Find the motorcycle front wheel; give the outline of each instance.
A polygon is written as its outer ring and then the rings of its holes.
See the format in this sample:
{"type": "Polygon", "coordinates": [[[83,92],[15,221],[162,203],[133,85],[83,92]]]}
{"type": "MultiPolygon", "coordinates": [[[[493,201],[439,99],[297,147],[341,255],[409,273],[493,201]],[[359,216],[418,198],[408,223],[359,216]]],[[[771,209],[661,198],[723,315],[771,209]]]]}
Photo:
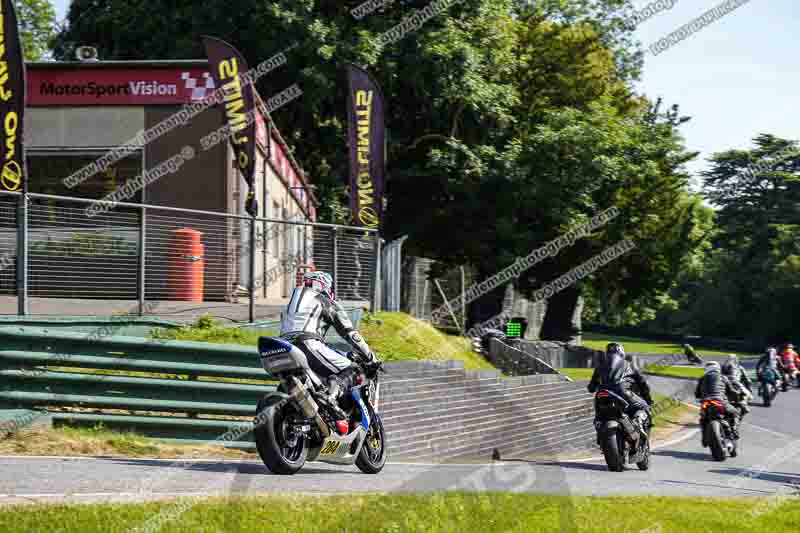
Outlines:
{"type": "Polygon", "coordinates": [[[384,428],[380,416],[373,414],[371,423],[369,429],[365,438],[365,442],[360,451],[356,463],[357,467],[363,472],[369,474],[377,474],[382,470],[386,462],[387,456],[386,442],[384,428]]]}
{"type": "Polygon", "coordinates": [[[650,451],[649,438],[643,445],[643,452],[644,456],[642,460],[636,463],[639,470],[644,471],[649,470],[650,462],[650,451]]]}
{"type": "Polygon", "coordinates": [[[611,431],[604,435],[602,447],[604,455],[609,471],[618,472],[622,472],[624,469],[621,450],[619,443],[618,431],[611,431]]]}
{"type": "Polygon", "coordinates": [[[264,422],[255,427],[254,432],[258,453],[263,462],[272,473],[283,475],[290,475],[299,471],[305,464],[308,452],[307,436],[303,435],[291,435],[289,424],[290,420],[297,414],[293,405],[279,397],[268,397],[262,398],[257,407],[256,417],[264,422]]]}

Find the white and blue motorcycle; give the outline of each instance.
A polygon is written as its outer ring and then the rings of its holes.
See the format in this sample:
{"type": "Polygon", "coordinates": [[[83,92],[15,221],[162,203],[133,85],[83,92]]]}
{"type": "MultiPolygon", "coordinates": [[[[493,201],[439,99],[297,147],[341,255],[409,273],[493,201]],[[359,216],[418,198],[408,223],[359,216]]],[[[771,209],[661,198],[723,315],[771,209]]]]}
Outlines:
{"type": "Polygon", "coordinates": [[[281,380],[277,390],[265,396],[257,406],[254,432],[258,453],[269,470],[276,474],[290,475],[299,471],[307,462],[316,460],[329,463],[348,465],[355,463],[363,473],[376,474],[383,469],[387,456],[384,428],[378,412],[379,390],[378,372],[383,370],[381,364],[361,365],[353,386],[337,407],[330,405],[327,393],[327,387],[319,376],[311,370],[306,355],[296,346],[282,338],[260,337],[259,342],[259,354],[263,368],[271,375],[281,380]],[[336,420],[336,408],[347,413],[348,419],[344,421],[336,420]]]}

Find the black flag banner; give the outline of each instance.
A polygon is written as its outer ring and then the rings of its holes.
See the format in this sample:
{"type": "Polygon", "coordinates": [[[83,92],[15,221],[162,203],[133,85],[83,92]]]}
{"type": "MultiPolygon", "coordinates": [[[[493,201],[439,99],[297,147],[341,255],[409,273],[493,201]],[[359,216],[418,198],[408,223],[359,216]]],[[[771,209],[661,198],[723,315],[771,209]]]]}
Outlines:
{"type": "Polygon", "coordinates": [[[0,58],[0,117],[2,117],[2,170],[0,176],[3,190],[27,192],[28,185],[27,181],[23,139],[23,124],[25,100],[25,69],[14,4],[13,0],[0,0],[0,58]]]}
{"type": "Polygon", "coordinates": [[[354,65],[347,65],[348,91],[348,133],[350,172],[350,203],[355,225],[378,229],[380,225],[383,198],[385,165],[385,124],[383,95],[378,84],[369,73],[354,65]]]}
{"type": "Polygon", "coordinates": [[[243,79],[248,71],[247,65],[241,54],[227,42],[213,37],[203,36],[203,42],[210,65],[210,69],[216,85],[222,88],[226,119],[230,130],[230,139],[236,156],[237,166],[248,185],[246,209],[251,216],[256,216],[258,209],[255,197],[254,179],[256,146],[256,121],[247,119],[255,112],[255,97],[253,85],[243,79]]]}

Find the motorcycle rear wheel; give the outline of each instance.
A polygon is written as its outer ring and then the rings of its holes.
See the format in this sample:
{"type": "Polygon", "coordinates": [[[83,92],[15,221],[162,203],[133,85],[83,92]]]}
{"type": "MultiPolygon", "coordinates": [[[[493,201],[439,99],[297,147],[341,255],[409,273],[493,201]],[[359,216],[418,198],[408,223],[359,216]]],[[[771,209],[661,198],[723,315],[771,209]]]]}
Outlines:
{"type": "Polygon", "coordinates": [[[618,431],[614,431],[605,435],[602,446],[603,452],[609,471],[616,472],[622,472],[624,468],[619,442],[618,431]]]}
{"type": "Polygon", "coordinates": [[[772,395],[770,386],[767,384],[763,384],[761,391],[764,407],[770,407],[772,403],[772,395]]]}
{"type": "Polygon", "coordinates": [[[721,423],[717,420],[710,420],[705,428],[707,441],[711,449],[712,455],[715,461],[724,461],[726,457],[726,453],[723,441],[721,423]]]}
{"type": "Polygon", "coordinates": [[[263,423],[255,427],[254,432],[258,454],[267,468],[273,473],[281,475],[292,475],[299,471],[305,464],[308,452],[308,440],[306,436],[297,437],[296,443],[292,445],[286,441],[285,426],[285,420],[293,408],[291,404],[278,397],[266,397],[259,401],[257,408],[256,417],[263,419],[263,423]]]}

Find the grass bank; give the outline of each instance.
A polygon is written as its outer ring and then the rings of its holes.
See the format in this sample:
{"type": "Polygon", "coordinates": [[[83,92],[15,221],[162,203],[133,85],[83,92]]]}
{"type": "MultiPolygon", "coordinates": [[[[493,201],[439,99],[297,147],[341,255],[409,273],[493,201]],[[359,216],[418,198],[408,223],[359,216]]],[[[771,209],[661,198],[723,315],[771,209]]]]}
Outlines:
{"type": "Polygon", "coordinates": [[[393,312],[380,312],[374,315],[368,315],[362,321],[359,329],[370,345],[383,361],[423,360],[463,360],[466,369],[495,369],[483,356],[472,351],[470,341],[463,337],[445,334],[428,324],[405,313],[393,312]]]}
{"type": "MultiPolygon", "coordinates": [[[[588,332],[583,334],[582,339],[582,344],[593,349],[600,350],[604,350],[608,342],[618,342],[624,345],[626,352],[637,353],[647,353],[668,355],[677,353],[682,355],[683,351],[683,346],[672,341],[612,335],[588,332]]],[[[731,351],[722,351],[706,347],[693,345],[696,352],[700,357],[713,355],[724,356],[734,352],[731,351]]],[[[757,357],[757,354],[743,353],[738,353],[739,356],[757,357]]]]}
{"type": "Polygon", "coordinates": [[[224,498],[137,504],[69,505],[33,505],[6,507],[0,514],[0,530],[10,533],[57,531],[67,533],[112,533],[156,523],[161,533],[206,532],[324,532],[328,531],[369,532],[452,532],[477,533],[510,531],[537,532],[575,531],[605,533],[609,532],[759,532],[784,533],[795,532],[800,521],[800,506],[797,497],[732,499],[641,497],[601,498],[541,496],[528,494],[490,493],[473,494],[451,492],[422,495],[276,496],[272,497],[224,498]]]}
{"type": "MultiPolygon", "coordinates": [[[[426,360],[463,360],[466,369],[490,369],[494,368],[486,359],[472,351],[470,341],[460,336],[444,334],[428,324],[405,313],[393,312],[381,312],[374,314],[365,314],[359,326],[359,330],[370,346],[383,361],[426,360]]],[[[277,334],[277,332],[255,332],[229,327],[220,326],[208,317],[201,317],[195,325],[172,330],[158,330],[154,332],[154,337],[167,339],[257,346],[259,336],[277,334]]]]}
{"type": "Polygon", "coordinates": [[[663,366],[661,365],[650,365],[645,369],[644,373],[650,375],[657,375],[669,377],[698,379],[703,376],[704,370],[702,367],[663,366]]]}
{"type": "Polygon", "coordinates": [[[586,381],[590,380],[594,370],[593,368],[561,368],[557,369],[560,373],[569,377],[574,381],[586,381]]]}
{"type": "Polygon", "coordinates": [[[57,428],[40,428],[23,430],[0,440],[0,455],[53,456],[87,456],[91,457],[106,456],[160,458],[206,458],[257,459],[257,454],[215,445],[178,444],[161,441],[132,433],[115,431],[98,426],[93,428],[71,427],[62,426],[57,428]]]}

